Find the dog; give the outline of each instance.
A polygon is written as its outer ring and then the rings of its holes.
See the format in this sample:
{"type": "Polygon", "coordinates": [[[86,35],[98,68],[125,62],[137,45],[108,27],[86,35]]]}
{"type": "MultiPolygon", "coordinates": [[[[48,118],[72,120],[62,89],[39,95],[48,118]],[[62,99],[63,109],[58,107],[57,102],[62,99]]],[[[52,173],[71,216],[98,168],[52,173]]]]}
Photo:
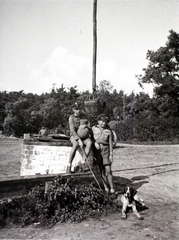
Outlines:
{"type": "Polygon", "coordinates": [[[127,219],[127,212],[128,208],[132,208],[133,212],[137,217],[138,219],[142,220],[145,219],[141,216],[136,207],[136,202],[140,204],[141,204],[142,207],[146,207],[147,208],[143,200],[137,195],[137,191],[133,188],[129,186],[126,186],[124,189],[123,193],[121,197],[122,207],[122,212],[121,219],[127,219]]]}

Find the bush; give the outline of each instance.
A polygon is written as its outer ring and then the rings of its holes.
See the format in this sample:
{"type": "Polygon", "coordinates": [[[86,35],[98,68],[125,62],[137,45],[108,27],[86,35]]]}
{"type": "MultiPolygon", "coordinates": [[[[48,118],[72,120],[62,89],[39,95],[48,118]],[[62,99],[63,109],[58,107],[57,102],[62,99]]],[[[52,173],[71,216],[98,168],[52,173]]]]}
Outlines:
{"type": "Polygon", "coordinates": [[[32,189],[27,195],[20,197],[14,197],[11,201],[5,200],[1,202],[0,207],[0,213],[1,219],[7,223],[20,224],[21,226],[25,226],[34,223],[41,223],[41,225],[54,224],[57,222],[64,222],[68,221],[73,222],[79,222],[87,217],[95,215],[104,213],[105,214],[113,211],[118,207],[109,196],[105,194],[103,190],[97,188],[92,184],[79,184],[75,183],[75,179],[67,177],[57,177],[50,186],[49,190],[45,194],[45,183],[32,189]]]}

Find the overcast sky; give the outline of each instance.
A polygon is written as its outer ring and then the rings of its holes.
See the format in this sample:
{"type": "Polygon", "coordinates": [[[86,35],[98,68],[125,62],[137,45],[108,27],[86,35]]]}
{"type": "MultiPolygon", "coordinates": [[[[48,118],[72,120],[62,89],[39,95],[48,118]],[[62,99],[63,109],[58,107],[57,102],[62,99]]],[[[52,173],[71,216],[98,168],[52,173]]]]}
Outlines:
{"type": "MultiPolygon", "coordinates": [[[[52,88],[54,83],[58,89],[62,84],[67,88],[77,85],[77,90],[82,91],[88,90],[92,93],[92,65],[93,43],[93,0],[0,0],[0,91],[17,91],[24,90],[25,93],[36,93],[49,92],[52,88]]],[[[101,80],[109,80],[111,84],[117,91],[124,90],[126,93],[143,91],[139,88],[135,75],[142,74],[142,69],[147,66],[146,54],[148,50],[156,50],[160,47],[165,45],[171,29],[179,33],[179,0],[98,0],[97,9],[97,37],[98,41],[97,50],[97,86],[101,80]]],[[[151,93],[149,85],[144,91],[151,93]]]]}

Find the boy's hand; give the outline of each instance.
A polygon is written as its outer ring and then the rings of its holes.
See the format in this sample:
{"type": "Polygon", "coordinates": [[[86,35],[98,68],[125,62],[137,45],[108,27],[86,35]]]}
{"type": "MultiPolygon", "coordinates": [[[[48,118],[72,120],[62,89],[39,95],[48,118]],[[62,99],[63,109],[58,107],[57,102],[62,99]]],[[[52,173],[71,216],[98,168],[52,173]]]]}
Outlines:
{"type": "Polygon", "coordinates": [[[109,159],[112,164],[113,160],[113,155],[110,155],[109,158],[109,159]]]}
{"type": "Polygon", "coordinates": [[[100,149],[100,145],[96,142],[95,143],[95,147],[98,151],[100,149]]]}
{"type": "Polygon", "coordinates": [[[78,142],[80,147],[82,148],[83,147],[83,143],[81,139],[79,139],[78,142]]]}

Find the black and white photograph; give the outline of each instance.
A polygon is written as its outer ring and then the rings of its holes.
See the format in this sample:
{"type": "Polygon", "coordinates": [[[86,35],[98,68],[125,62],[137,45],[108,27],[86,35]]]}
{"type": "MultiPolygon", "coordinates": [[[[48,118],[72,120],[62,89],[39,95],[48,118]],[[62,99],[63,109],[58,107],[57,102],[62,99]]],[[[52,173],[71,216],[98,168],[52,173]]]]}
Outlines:
{"type": "Polygon", "coordinates": [[[179,239],[179,70],[179,0],[174,0],[0,0],[0,240],[39,239],[60,240],[175,240],[179,239]]]}

